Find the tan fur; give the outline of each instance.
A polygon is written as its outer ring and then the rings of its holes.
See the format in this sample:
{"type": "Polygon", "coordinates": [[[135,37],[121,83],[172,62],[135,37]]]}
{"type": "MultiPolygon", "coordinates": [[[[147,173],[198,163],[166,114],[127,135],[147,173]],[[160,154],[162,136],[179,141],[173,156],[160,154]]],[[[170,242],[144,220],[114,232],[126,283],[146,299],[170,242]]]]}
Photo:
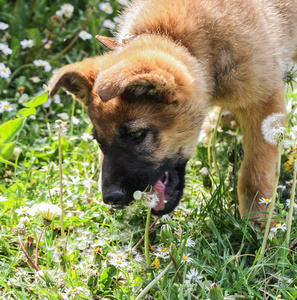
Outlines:
{"type": "Polygon", "coordinates": [[[87,106],[89,115],[99,136],[103,136],[110,144],[116,138],[118,125],[132,121],[136,129],[139,124],[152,124],[161,130],[158,147],[148,140],[144,146],[152,149],[150,159],[157,164],[162,158],[181,152],[188,160],[194,152],[196,142],[207,108],[213,105],[220,106],[236,115],[243,132],[244,159],[240,171],[238,192],[241,215],[250,209],[253,199],[257,194],[253,211],[262,211],[263,207],[258,204],[258,197],[271,197],[275,174],[275,168],[277,151],[276,147],[266,142],[261,132],[262,121],[269,115],[276,112],[285,112],[284,95],[282,77],[289,61],[297,60],[297,0],[135,0],[123,15],[121,26],[117,38],[119,43],[129,35],[137,35],[131,41],[111,53],[62,68],[50,82],[52,96],[62,87],[68,90],[87,106]]]}

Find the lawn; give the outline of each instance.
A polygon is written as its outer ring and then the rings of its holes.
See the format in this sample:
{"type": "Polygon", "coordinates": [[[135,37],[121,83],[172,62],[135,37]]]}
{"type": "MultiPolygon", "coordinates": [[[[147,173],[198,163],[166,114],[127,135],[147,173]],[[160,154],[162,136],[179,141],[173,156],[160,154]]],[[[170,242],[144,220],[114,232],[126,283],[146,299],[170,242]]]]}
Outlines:
{"type": "Polygon", "coordinates": [[[272,199],[261,199],[267,211],[264,226],[252,226],[250,222],[240,218],[237,199],[237,174],[243,154],[240,129],[235,121],[225,123],[226,111],[219,120],[214,112],[210,112],[210,131],[198,142],[196,156],[187,164],[186,188],[182,201],[173,214],[158,218],[150,214],[150,196],[139,191],[135,193],[136,203],[123,210],[115,210],[103,203],[99,184],[101,152],[91,133],[92,127],[84,107],[63,90],[53,98],[48,98],[48,79],[63,65],[104,53],[107,49],[94,38],[97,34],[111,36],[119,20],[119,11],[125,7],[127,0],[111,0],[106,2],[91,0],[52,1],[0,0],[0,299],[160,299],[297,299],[297,269],[296,264],[297,236],[296,223],[297,207],[295,194],[297,145],[297,99],[296,72],[289,70],[286,77],[287,125],[279,134],[279,161],[280,175],[275,185],[276,191],[272,199]],[[275,221],[270,225],[269,210],[275,208],[275,221]]]}

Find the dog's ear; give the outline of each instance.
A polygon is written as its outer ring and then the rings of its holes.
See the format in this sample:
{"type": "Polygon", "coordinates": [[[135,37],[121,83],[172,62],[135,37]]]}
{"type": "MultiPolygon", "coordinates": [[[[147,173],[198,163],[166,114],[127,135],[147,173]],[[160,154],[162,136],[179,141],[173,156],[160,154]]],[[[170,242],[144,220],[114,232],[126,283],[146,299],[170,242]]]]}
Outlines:
{"type": "Polygon", "coordinates": [[[66,90],[74,96],[78,100],[88,107],[89,102],[92,98],[92,91],[95,79],[99,71],[96,68],[96,62],[94,58],[90,58],[83,61],[67,65],[58,70],[56,74],[50,79],[49,85],[50,91],[49,96],[52,97],[62,88],[66,90]]]}
{"type": "Polygon", "coordinates": [[[185,66],[181,62],[166,54],[159,54],[157,55],[145,55],[128,60],[129,59],[123,60],[111,67],[105,70],[98,75],[97,82],[97,90],[100,98],[105,102],[116,97],[126,92],[136,97],[143,96],[153,96],[153,98],[163,102],[169,103],[180,98],[182,98],[192,90],[192,84],[194,80],[185,66]]]}

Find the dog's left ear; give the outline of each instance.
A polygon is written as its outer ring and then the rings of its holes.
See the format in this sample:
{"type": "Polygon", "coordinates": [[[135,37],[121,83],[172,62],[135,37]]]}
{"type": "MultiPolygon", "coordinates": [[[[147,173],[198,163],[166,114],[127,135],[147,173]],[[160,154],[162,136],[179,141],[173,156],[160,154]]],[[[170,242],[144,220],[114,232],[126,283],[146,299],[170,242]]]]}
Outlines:
{"type": "Polygon", "coordinates": [[[76,99],[84,104],[84,106],[88,106],[89,103],[92,99],[92,91],[95,79],[99,71],[96,68],[96,58],[88,58],[83,61],[67,65],[58,70],[58,71],[50,80],[49,85],[50,91],[49,96],[52,97],[58,92],[61,87],[71,93],[76,99]]]}
{"type": "Polygon", "coordinates": [[[96,80],[97,90],[100,98],[105,102],[118,96],[125,92],[136,97],[143,96],[153,96],[153,98],[163,102],[169,103],[183,98],[192,92],[192,85],[194,80],[187,69],[184,64],[166,53],[155,53],[151,54],[144,53],[142,57],[134,57],[131,59],[122,60],[113,66],[101,72],[96,80]]]}

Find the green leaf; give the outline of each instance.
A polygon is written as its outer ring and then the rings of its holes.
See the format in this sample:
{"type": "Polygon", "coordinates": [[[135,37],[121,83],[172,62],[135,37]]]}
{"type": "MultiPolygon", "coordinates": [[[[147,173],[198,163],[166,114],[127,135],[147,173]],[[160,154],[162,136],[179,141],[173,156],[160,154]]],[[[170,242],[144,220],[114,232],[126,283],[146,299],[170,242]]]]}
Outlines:
{"type": "Polygon", "coordinates": [[[33,107],[29,108],[24,108],[18,111],[17,116],[19,118],[23,118],[27,117],[31,115],[35,115],[36,113],[36,109],[33,107]]]}
{"type": "Polygon", "coordinates": [[[0,144],[0,153],[4,159],[9,160],[13,155],[14,148],[15,146],[15,142],[10,142],[12,143],[4,144],[0,144]]]}
{"type": "Polygon", "coordinates": [[[31,108],[36,107],[45,103],[48,99],[48,93],[47,91],[35,97],[36,98],[28,102],[25,106],[31,108]]]}
{"type": "Polygon", "coordinates": [[[17,133],[22,129],[23,123],[23,118],[19,118],[17,119],[8,121],[4,123],[0,126],[0,144],[3,143],[7,143],[13,140],[17,133]]]}
{"type": "Polygon", "coordinates": [[[10,165],[12,165],[12,166],[20,168],[20,167],[13,163],[9,161],[4,159],[0,156],[0,162],[10,165]]]}

